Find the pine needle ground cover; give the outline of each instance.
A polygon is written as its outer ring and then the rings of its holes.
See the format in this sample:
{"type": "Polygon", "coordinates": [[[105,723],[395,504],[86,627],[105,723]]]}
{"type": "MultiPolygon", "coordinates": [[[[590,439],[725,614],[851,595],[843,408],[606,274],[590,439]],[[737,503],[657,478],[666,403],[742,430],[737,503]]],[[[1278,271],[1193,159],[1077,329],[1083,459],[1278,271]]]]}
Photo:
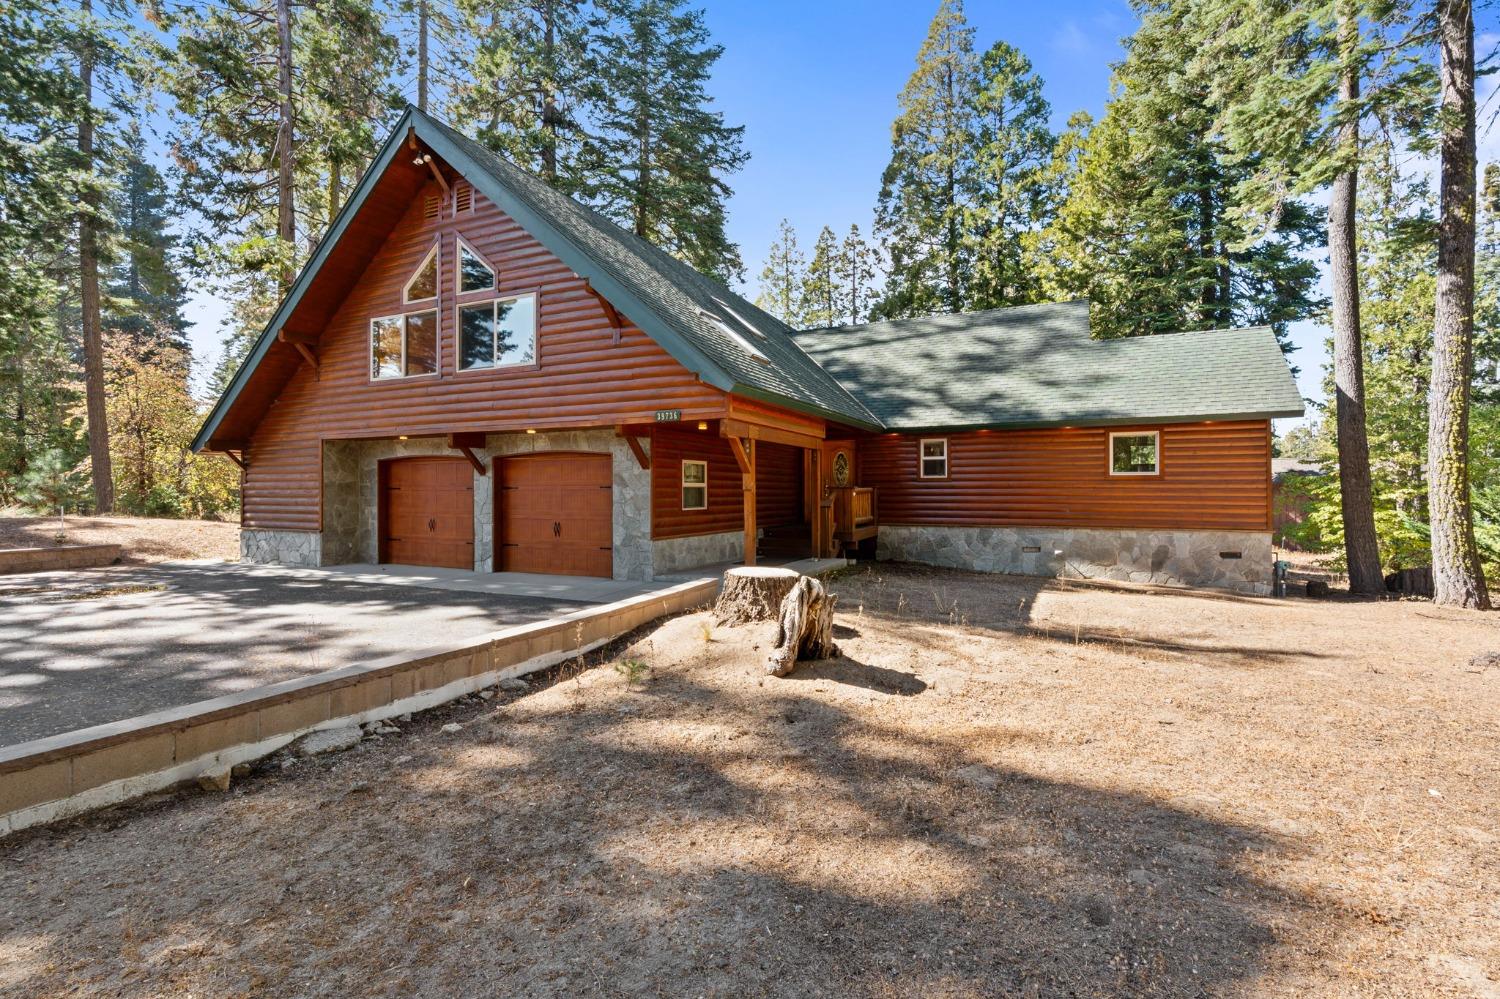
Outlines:
{"type": "Polygon", "coordinates": [[[1491,994],[1500,980],[1500,777],[1500,670],[1482,667],[1482,654],[1500,649],[1500,616],[1437,610],[1422,602],[1277,601],[1075,588],[1054,582],[880,565],[835,577],[839,659],[766,678],[769,624],[720,629],[705,612],[671,619],[517,690],[427,713],[346,752],[284,766],[273,758],[223,794],[173,794],[0,842],[0,995],[556,995],[885,996],[1094,995],[1415,996],[1491,994]]]}

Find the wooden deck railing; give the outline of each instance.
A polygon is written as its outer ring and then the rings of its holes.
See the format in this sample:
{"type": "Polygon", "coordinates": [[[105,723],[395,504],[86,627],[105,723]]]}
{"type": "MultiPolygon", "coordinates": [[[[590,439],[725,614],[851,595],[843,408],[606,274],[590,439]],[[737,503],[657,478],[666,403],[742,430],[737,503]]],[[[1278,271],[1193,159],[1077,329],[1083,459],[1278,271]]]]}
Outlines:
{"type": "Polygon", "coordinates": [[[875,536],[878,524],[877,490],[873,487],[858,487],[846,486],[831,488],[833,523],[831,536],[847,545],[875,536]]]}

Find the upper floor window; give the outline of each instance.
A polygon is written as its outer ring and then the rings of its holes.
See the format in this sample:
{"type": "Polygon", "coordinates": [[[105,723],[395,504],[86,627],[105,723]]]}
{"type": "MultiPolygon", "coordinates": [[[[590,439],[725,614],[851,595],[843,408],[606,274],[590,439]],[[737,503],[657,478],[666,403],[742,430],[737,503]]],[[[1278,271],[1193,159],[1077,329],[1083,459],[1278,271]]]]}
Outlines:
{"type": "Polygon", "coordinates": [[[403,301],[407,303],[423,301],[436,298],[438,293],[438,245],[436,241],[403,289],[403,301]]]}
{"type": "Polygon", "coordinates": [[[495,282],[495,272],[478,252],[459,236],[458,243],[458,294],[493,290],[495,282]]]}
{"type": "Polygon", "coordinates": [[[371,323],[371,379],[398,378],[437,372],[438,312],[434,309],[421,312],[373,319],[371,323]]]}
{"type": "Polygon", "coordinates": [[[1110,475],[1154,475],[1159,473],[1159,432],[1113,433],[1109,434],[1110,475]]]}
{"type": "Polygon", "coordinates": [[[536,359],[536,295],[528,294],[458,307],[459,355],[458,369],[467,370],[533,364],[536,359]]]}
{"type": "Polygon", "coordinates": [[[949,473],[948,444],[947,439],[922,439],[919,444],[919,477],[924,479],[935,478],[947,478],[949,473]]]}

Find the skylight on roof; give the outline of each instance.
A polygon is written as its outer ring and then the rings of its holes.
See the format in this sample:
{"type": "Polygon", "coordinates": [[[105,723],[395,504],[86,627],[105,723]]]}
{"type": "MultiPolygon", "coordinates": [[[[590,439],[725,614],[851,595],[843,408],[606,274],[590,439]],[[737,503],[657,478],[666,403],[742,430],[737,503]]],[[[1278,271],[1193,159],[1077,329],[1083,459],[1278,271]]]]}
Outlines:
{"type": "Polygon", "coordinates": [[[766,335],[742,316],[721,299],[715,297],[714,301],[722,311],[726,313],[734,319],[746,329],[759,338],[764,339],[766,335]]]}
{"type": "Polygon", "coordinates": [[[769,363],[768,357],[743,336],[731,328],[719,317],[705,310],[700,310],[699,314],[706,321],[740,347],[753,358],[760,362],[769,363]]]}

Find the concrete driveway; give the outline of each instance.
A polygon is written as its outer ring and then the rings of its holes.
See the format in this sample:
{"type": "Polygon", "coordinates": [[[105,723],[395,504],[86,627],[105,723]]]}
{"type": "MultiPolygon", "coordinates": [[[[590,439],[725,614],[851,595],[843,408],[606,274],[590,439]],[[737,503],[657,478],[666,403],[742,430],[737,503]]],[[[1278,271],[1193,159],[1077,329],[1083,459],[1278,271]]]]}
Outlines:
{"type": "Polygon", "coordinates": [[[644,587],[599,580],[576,588],[555,577],[517,577],[513,583],[469,574],[415,571],[382,575],[379,566],[336,572],[214,562],[0,577],[0,747],[372,659],[447,643],[620,598],[644,587]]]}

